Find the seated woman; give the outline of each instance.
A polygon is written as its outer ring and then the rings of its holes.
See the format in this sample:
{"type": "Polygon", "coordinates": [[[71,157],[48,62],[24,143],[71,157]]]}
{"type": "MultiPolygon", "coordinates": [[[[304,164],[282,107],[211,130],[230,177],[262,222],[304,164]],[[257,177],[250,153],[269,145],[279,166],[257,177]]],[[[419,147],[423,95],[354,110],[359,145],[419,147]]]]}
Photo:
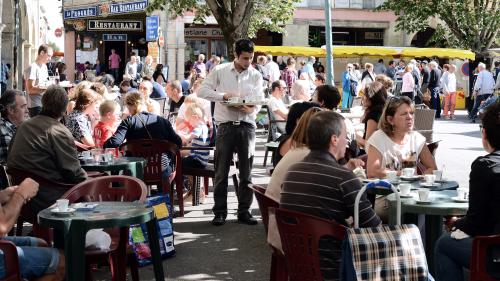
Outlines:
{"type": "Polygon", "coordinates": [[[498,204],[500,201],[500,104],[496,103],[487,110],[482,120],[482,142],[484,149],[489,153],[485,156],[478,157],[472,164],[470,175],[469,209],[465,217],[456,222],[452,232],[443,234],[437,242],[435,251],[436,269],[437,280],[444,281],[452,280],[455,281],[464,281],[463,267],[469,267],[472,250],[472,243],[475,236],[481,236],[496,235],[500,234],[500,214],[498,204]]]}
{"type": "Polygon", "coordinates": [[[92,122],[91,118],[98,115],[98,108],[102,98],[95,91],[88,89],[84,89],[77,95],[74,109],[65,119],[65,125],[72,134],[75,140],[91,147],[95,147],[93,136],[92,122]]]}
{"type": "Polygon", "coordinates": [[[362,99],[362,103],[365,111],[362,120],[364,124],[364,131],[363,136],[356,135],[356,141],[360,148],[364,148],[367,141],[376,130],[386,102],[387,97],[387,93],[385,88],[383,84],[379,82],[375,81],[365,88],[364,91],[365,94],[362,99]]]}
{"type": "Polygon", "coordinates": [[[434,158],[426,145],[426,139],[420,133],[413,131],[414,119],[413,115],[414,110],[412,101],[407,97],[391,97],[384,109],[378,125],[379,130],[374,132],[367,142],[367,177],[385,178],[388,170],[399,170],[400,168],[411,167],[416,168],[419,159],[426,169],[424,173],[432,173],[436,168],[436,164],[434,158]]]}
{"type": "MultiPolygon", "coordinates": [[[[127,108],[130,115],[121,122],[113,136],[106,141],[103,148],[112,148],[119,147],[125,140],[148,139],[168,140],[180,147],[182,144],[181,138],[176,134],[168,120],[160,116],[146,112],[146,107],[143,103],[143,100],[140,93],[134,92],[128,94],[125,99],[124,103],[127,108]]],[[[168,177],[172,172],[172,168],[168,157],[165,153],[162,158],[162,170],[164,174],[164,177],[168,177]]]]}
{"type": "Polygon", "coordinates": [[[301,103],[296,103],[291,106],[288,115],[287,121],[285,127],[285,134],[281,135],[277,140],[279,143],[277,150],[273,152],[272,162],[273,160],[273,166],[276,166],[283,156],[290,150],[292,142],[290,138],[300,118],[303,114],[305,112],[309,109],[315,107],[321,107],[320,104],[312,102],[299,102],[301,103]]]}

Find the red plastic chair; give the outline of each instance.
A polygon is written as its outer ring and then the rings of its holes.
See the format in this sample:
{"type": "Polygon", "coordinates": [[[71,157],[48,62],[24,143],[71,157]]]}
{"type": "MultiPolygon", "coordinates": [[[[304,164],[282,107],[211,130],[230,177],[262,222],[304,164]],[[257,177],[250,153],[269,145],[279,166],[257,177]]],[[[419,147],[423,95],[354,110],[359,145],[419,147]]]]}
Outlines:
{"type": "MultiPolygon", "coordinates": [[[[271,207],[276,209],[279,208],[279,202],[277,202],[271,198],[265,195],[266,188],[258,185],[250,184],[249,187],[253,191],[258,203],[261,214],[262,220],[265,228],[266,240],[267,238],[268,230],[269,214],[268,210],[270,206],[271,207]]],[[[270,245],[273,251],[272,254],[271,267],[270,276],[270,280],[282,280],[284,281],[288,280],[288,275],[286,269],[285,261],[284,257],[280,251],[270,245]]]]}
{"type": "MultiPolygon", "coordinates": [[[[52,181],[37,175],[31,172],[12,167],[8,167],[7,172],[11,179],[11,183],[14,185],[18,185],[25,179],[29,177],[30,178],[37,182],[40,186],[49,187],[59,191],[62,193],[72,188],[75,184],[70,184],[52,181]]],[[[30,222],[33,226],[33,234],[37,237],[41,238],[47,241],[51,241],[50,233],[47,228],[43,228],[38,225],[37,218],[37,214],[34,213],[29,203],[23,206],[17,221],[16,230],[16,236],[22,236],[23,222],[30,222]]],[[[48,202],[49,205],[56,202],[48,202]]]]}
{"type": "Polygon", "coordinates": [[[276,218],[285,256],[286,263],[290,281],[301,281],[306,280],[310,281],[323,280],[322,274],[320,268],[320,261],[318,251],[320,237],[331,236],[338,240],[344,239],[345,233],[345,227],[331,221],[302,213],[283,209],[275,209],[276,218]]]}
{"type": "MultiPolygon", "coordinates": [[[[116,175],[114,176],[105,176],[88,180],[77,185],[63,195],[61,198],[68,199],[70,203],[85,202],[110,201],[129,202],[144,202],[147,194],[147,188],[144,182],[134,177],[116,175]]],[[[129,238],[129,228],[125,227],[118,230],[114,229],[109,232],[112,237],[112,243],[109,250],[98,250],[86,251],[86,260],[87,276],[91,277],[91,265],[107,261],[109,262],[113,281],[126,280],[126,269],[127,249],[129,238]]],[[[131,269],[132,272],[137,271],[136,267],[131,269]]]]}
{"type": "Polygon", "coordinates": [[[496,254],[498,254],[500,247],[500,235],[495,235],[493,236],[480,236],[474,237],[472,248],[472,252],[470,264],[469,268],[470,270],[470,281],[496,281],[500,280],[500,269],[499,271],[500,263],[500,256],[492,256],[493,254],[491,250],[492,246],[497,248],[496,254]],[[496,262],[492,261],[496,258],[496,262]],[[491,271],[495,270],[495,272],[491,271]]]}
{"type": "Polygon", "coordinates": [[[0,281],[22,281],[20,273],[19,261],[16,247],[11,241],[0,240],[0,250],[4,253],[5,276],[4,278],[0,279],[0,281]]]}
{"type": "Polygon", "coordinates": [[[156,185],[160,193],[168,191],[172,202],[174,193],[171,187],[172,182],[174,182],[177,194],[177,199],[180,211],[180,216],[184,216],[183,186],[181,158],[179,148],[174,144],[166,140],[148,139],[141,139],[139,140],[132,140],[125,143],[120,146],[120,149],[124,151],[125,155],[145,158],[147,162],[144,171],[144,182],[149,186],[156,185]],[[161,159],[163,153],[167,153],[172,161],[174,162],[174,169],[171,175],[168,179],[164,179],[162,175],[162,170],[161,159]]]}

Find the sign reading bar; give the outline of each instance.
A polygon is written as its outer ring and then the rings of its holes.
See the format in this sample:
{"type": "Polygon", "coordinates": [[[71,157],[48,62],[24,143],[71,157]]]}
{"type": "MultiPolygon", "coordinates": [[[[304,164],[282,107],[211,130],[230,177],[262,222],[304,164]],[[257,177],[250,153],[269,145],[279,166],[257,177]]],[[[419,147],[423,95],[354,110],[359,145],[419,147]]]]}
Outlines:
{"type": "Polygon", "coordinates": [[[97,8],[95,7],[89,7],[85,8],[75,9],[64,10],[64,19],[73,19],[80,18],[93,17],[97,16],[97,8]]]}
{"type": "Polygon", "coordinates": [[[158,16],[148,16],[150,17],[146,17],[146,41],[156,41],[158,38],[159,18],[158,16]]]}
{"type": "Polygon", "coordinates": [[[127,41],[127,34],[103,34],[103,41],[127,41]]]}
{"type": "Polygon", "coordinates": [[[101,6],[108,5],[110,6],[106,7],[101,7],[102,12],[106,11],[107,13],[111,15],[116,14],[123,14],[135,12],[142,12],[146,9],[148,5],[148,1],[146,0],[141,0],[143,1],[128,2],[122,3],[104,4],[101,6]]]}
{"type": "Polygon", "coordinates": [[[142,21],[138,20],[88,20],[88,30],[106,30],[129,31],[142,31],[143,29],[142,25],[142,21]]]}

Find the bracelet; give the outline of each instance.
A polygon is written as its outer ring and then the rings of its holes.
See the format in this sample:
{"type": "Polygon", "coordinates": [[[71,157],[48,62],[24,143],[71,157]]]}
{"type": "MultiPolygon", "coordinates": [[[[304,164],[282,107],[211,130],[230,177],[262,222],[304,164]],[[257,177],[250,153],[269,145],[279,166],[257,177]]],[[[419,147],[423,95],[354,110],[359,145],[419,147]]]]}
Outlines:
{"type": "Polygon", "coordinates": [[[26,198],[20,193],[16,191],[16,192],[13,193],[16,194],[20,196],[23,200],[24,204],[25,203],[29,200],[26,198]]]}

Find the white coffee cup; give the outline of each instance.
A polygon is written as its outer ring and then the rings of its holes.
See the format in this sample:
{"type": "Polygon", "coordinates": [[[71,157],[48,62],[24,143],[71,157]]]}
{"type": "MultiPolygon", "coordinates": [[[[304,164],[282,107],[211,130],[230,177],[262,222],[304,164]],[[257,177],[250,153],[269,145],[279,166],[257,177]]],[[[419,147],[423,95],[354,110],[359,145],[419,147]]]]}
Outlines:
{"type": "Polygon", "coordinates": [[[67,199],[58,199],[56,202],[58,210],[62,212],[63,212],[67,211],[69,203],[69,200],[67,199]]]}
{"type": "Polygon", "coordinates": [[[435,182],[436,178],[436,175],[432,174],[427,174],[425,175],[424,176],[425,182],[430,185],[431,185],[435,182]]]}
{"type": "Polygon", "coordinates": [[[469,189],[467,188],[457,188],[457,192],[458,196],[459,199],[468,200],[469,194],[469,189]]]}
{"type": "Polygon", "coordinates": [[[419,197],[420,201],[424,202],[428,202],[429,200],[429,196],[430,190],[425,188],[421,188],[423,189],[419,189],[418,192],[419,197]]]}
{"type": "Polygon", "coordinates": [[[415,173],[415,168],[404,168],[403,170],[402,168],[402,173],[404,177],[413,177],[415,173]]]}
{"type": "Polygon", "coordinates": [[[396,182],[397,180],[397,171],[387,171],[387,180],[391,182],[396,182]]]}
{"type": "Polygon", "coordinates": [[[434,170],[433,173],[436,177],[435,178],[436,181],[441,181],[442,179],[443,171],[441,170],[434,170]]]}
{"type": "Polygon", "coordinates": [[[81,154],[84,159],[88,159],[93,157],[92,156],[90,151],[82,151],[81,154]]]}
{"type": "Polygon", "coordinates": [[[399,187],[401,195],[404,195],[405,196],[410,194],[411,188],[412,187],[411,184],[400,184],[399,187]]]}

